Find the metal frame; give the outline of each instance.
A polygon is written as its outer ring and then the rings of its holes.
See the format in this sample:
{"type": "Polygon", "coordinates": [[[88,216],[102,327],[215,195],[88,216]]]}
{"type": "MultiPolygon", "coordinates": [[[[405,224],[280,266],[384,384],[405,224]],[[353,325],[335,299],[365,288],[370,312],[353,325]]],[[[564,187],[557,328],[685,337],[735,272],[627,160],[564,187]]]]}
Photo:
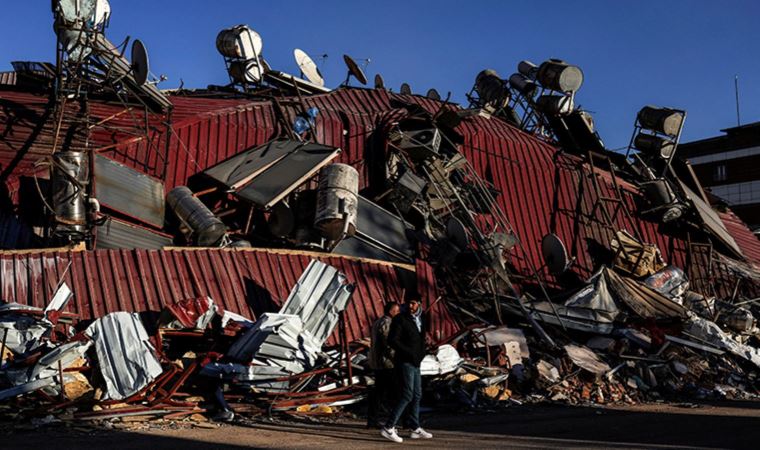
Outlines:
{"type": "MultiPolygon", "coordinates": [[[[95,149],[91,145],[91,137],[94,129],[100,128],[106,131],[129,134],[146,143],[148,153],[154,151],[163,166],[162,172],[165,176],[168,166],[168,154],[172,135],[171,128],[171,102],[164,98],[156,104],[155,100],[163,95],[150,85],[146,90],[136,89],[123,81],[124,77],[112,66],[117,63],[123,65],[122,57],[129,39],[117,48],[102,50],[99,46],[106,48],[110,45],[103,35],[108,22],[98,27],[73,29],[79,33],[77,40],[89,54],[77,59],[70,58],[59,34],[56,40],[56,79],[52,96],[54,101],[56,128],[51,154],[65,150],[59,147],[61,132],[65,122],[83,124],[85,146],[83,151],[88,153],[90,183],[80,188],[85,190],[85,196],[96,197],[94,153],[116,148],[119,144],[95,149]],[[107,118],[96,120],[91,118],[88,104],[90,95],[112,95],[123,108],[107,118]],[[111,124],[112,120],[128,114],[132,125],[128,127],[116,127],[111,124]],[[67,102],[76,99],[80,104],[80,114],[73,118],[67,108],[67,102]],[[166,139],[165,148],[161,149],[159,143],[162,136],[166,139]],[[142,117],[134,113],[140,109],[142,117]]],[[[96,223],[88,219],[84,235],[70,235],[73,242],[84,240],[90,246],[94,245],[96,223]]],[[[52,229],[61,221],[51,209],[50,223],[45,235],[50,238],[52,229]]],[[[48,210],[52,208],[46,203],[48,210]]]]}

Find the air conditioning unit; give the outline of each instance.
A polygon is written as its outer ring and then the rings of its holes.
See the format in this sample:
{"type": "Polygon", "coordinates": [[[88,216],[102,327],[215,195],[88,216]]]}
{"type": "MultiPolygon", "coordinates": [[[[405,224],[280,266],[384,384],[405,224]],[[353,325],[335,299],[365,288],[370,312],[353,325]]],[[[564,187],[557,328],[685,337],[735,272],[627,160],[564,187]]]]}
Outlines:
{"type": "Polygon", "coordinates": [[[404,151],[413,159],[418,160],[422,160],[438,156],[441,140],[441,136],[440,131],[436,128],[432,128],[414,131],[406,131],[402,133],[402,137],[397,146],[404,151]]]}

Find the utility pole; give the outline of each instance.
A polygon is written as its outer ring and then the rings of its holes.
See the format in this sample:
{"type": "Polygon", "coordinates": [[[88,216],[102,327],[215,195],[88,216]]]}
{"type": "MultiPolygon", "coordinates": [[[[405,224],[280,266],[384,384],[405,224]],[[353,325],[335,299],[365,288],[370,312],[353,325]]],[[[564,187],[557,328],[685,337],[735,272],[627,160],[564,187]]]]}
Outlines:
{"type": "Polygon", "coordinates": [[[737,122],[737,126],[741,126],[740,117],[739,95],[738,78],[738,74],[735,74],[735,90],[736,110],[737,122]]]}

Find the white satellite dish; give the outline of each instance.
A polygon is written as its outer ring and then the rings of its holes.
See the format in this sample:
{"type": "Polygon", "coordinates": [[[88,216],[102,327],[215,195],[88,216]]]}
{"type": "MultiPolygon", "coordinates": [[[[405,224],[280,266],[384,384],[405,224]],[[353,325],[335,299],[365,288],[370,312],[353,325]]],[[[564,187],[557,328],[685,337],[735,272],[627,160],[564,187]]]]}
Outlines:
{"type": "Polygon", "coordinates": [[[131,53],[132,60],[131,65],[133,77],[138,86],[143,86],[147,81],[149,73],[149,60],[147,51],[143,43],[139,39],[135,39],[132,46],[131,53]]]}
{"type": "Polygon", "coordinates": [[[550,273],[555,274],[559,274],[566,271],[570,264],[566,248],[563,242],[556,234],[550,233],[543,237],[541,245],[542,253],[545,264],[550,273]]]}
{"type": "Polygon", "coordinates": [[[325,83],[321,73],[312,58],[301,49],[296,48],[294,51],[294,57],[304,77],[309,81],[317,86],[324,87],[325,83]]]}
{"type": "Polygon", "coordinates": [[[403,94],[408,95],[412,95],[412,91],[410,85],[407,83],[402,83],[401,87],[400,88],[400,93],[403,94]]]}

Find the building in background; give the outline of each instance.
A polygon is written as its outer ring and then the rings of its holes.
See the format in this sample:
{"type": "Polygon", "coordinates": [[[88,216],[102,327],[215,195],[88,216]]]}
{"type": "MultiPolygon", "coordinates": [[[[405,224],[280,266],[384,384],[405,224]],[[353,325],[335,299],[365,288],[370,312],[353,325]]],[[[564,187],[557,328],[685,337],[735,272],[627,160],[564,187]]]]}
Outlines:
{"type": "Polygon", "coordinates": [[[709,189],[713,194],[728,203],[732,210],[756,232],[760,231],[760,121],[722,130],[724,135],[679,145],[679,154],[690,161],[697,176],[705,188],[709,189]]]}

